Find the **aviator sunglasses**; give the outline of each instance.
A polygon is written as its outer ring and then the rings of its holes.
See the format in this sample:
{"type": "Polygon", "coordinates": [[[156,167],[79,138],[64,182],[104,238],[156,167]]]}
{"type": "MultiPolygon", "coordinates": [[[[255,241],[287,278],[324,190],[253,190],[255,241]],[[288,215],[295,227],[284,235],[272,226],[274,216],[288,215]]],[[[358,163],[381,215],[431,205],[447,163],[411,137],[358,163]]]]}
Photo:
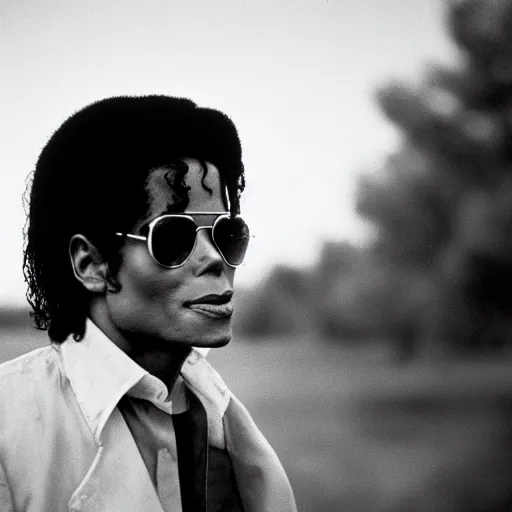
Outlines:
{"type": "Polygon", "coordinates": [[[146,241],[149,252],[156,263],[167,268],[177,268],[184,264],[194,249],[199,231],[205,229],[210,229],[213,242],[226,264],[232,267],[237,267],[242,263],[247,249],[250,237],[248,225],[239,215],[234,217],[224,212],[189,212],[182,214],[168,214],[157,217],[150,222],[148,236],[144,236],[115,232],[116,235],[138,240],[146,241]],[[213,215],[218,216],[212,226],[198,226],[191,215],[213,215]]]}

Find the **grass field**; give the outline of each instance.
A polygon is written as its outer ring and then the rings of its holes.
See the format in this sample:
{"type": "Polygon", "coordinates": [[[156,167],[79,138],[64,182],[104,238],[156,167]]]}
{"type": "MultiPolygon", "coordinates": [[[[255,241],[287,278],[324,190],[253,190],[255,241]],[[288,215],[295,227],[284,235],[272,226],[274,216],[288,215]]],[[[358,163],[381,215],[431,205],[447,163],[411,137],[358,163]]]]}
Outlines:
{"type": "MultiPolygon", "coordinates": [[[[509,429],[512,398],[511,367],[506,363],[481,363],[398,367],[390,364],[382,347],[368,345],[364,348],[342,347],[305,338],[295,339],[236,340],[226,348],[212,351],[208,357],[231,389],[247,406],[255,420],[278,453],[289,474],[301,512],[362,511],[489,511],[496,504],[506,501],[511,487],[508,476],[512,474],[512,454],[509,429]]],[[[23,329],[2,330],[1,361],[6,360],[46,343],[45,337],[23,329]]]]}

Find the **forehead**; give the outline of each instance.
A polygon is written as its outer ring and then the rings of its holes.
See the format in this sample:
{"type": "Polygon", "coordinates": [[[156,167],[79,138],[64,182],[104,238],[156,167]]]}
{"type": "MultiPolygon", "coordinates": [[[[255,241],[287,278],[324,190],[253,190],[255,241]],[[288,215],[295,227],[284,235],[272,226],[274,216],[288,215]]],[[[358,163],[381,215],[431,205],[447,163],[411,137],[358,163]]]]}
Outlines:
{"type": "Polygon", "coordinates": [[[182,168],[171,166],[164,166],[151,171],[146,181],[145,187],[147,192],[149,209],[147,218],[153,218],[164,213],[183,211],[183,208],[177,208],[183,200],[188,198],[188,204],[184,211],[227,211],[223,183],[218,169],[211,163],[205,162],[206,168],[197,159],[185,158],[181,160],[186,165],[182,168]]]}

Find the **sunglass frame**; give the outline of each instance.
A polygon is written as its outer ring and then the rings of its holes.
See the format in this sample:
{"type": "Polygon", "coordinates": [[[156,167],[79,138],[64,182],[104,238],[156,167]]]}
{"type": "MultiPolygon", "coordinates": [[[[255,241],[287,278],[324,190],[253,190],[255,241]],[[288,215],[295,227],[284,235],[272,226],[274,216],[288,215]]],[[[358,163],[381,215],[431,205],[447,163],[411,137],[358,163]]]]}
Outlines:
{"type": "MultiPolygon", "coordinates": [[[[178,268],[185,264],[194,250],[197,243],[197,234],[200,230],[209,229],[213,232],[211,238],[216,248],[223,260],[229,267],[236,268],[242,264],[242,263],[235,265],[227,261],[222,251],[219,247],[213,235],[215,226],[221,218],[232,217],[228,212],[215,212],[193,211],[181,214],[165,214],[157,217],[150,222],[148,226],[149,229],[148,236],[136,235],[137,234],[116,232],[115,235],[128,237],[128,238],[142,241],[146,241],[148,250],[153,260],[159,265],[165,268],[173,269],[178,268]],[[164,218],[171,218],[185,218],[191,221],[196,227],[196,234],[194,243],[187,256],[183,262],[175,265],[165,265],[158,261],[154,254],[152,244],[152,235],[154,226],[164,218]],[[212,226],[198,226],[191,215],[215,215],[219,216],[215,220],[212,226]]],[[[236,218],[241,218],[247,227],[247,224],[243,218],[243,217],[237,215],[236,218]]]]}

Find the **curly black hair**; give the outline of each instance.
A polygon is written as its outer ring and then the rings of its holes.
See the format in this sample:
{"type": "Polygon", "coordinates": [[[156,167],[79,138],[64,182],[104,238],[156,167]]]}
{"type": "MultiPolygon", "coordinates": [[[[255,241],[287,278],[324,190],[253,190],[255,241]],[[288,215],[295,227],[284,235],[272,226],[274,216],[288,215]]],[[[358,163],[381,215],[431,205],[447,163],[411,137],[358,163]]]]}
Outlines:
{"type": "MultiPolygon", "coordinates": [[[[71,334],[78,340],[83,337],[90,295],[74,276],[68,252],[70,238],[77,233],[87,236],[109,263],[109,270],[115,273],[120,263],[119,250],[124,240],[111,235],[116,232],[127,232],[148,210],[148,200],[145,184],[149,172],[158,167],[169,166],[179,171],[182,157],[192,157],[202,162],[209,161],[217,167],[226,186],[230,212],[236,215],[240,210],[240,196],[246,183],[240,142],[236,128],[230,118],[216,110],[198,107],[192,100],[159,95],[146,96],[125,96],[109,98],[93,103],[69,117],[53,135],[41,152],[26,192],[29,199],[25,237],[23,271],[28,287],[26,296],[33,310],[31,314],[38,329],[47,330],[52,342],[62,342],[71,334]]],[[[173,179],[173,190],[185,207],[188,202],[187,191],[183,188],[181,179],[173,179]]]]}

